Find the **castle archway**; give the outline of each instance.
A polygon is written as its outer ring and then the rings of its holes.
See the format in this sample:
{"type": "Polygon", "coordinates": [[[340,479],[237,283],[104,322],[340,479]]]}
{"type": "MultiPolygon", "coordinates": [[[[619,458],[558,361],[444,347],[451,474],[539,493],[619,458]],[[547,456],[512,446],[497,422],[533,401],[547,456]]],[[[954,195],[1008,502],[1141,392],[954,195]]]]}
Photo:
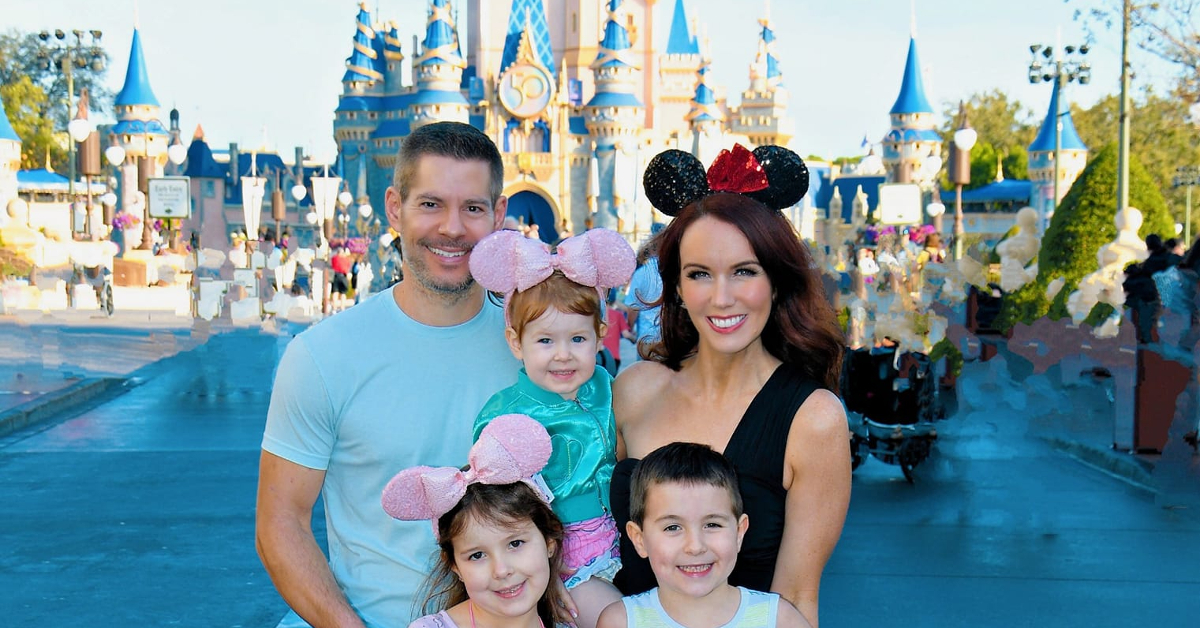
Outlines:
{"type": "Polygon", "coordinates": [[[540,238],[545,242],[552,243],[558,239],[559,213],[550,197],[532,186],[523,186],[505,192],[508,199],[507,215],[518,219],[527,225],[537,225],[540,238]]]}

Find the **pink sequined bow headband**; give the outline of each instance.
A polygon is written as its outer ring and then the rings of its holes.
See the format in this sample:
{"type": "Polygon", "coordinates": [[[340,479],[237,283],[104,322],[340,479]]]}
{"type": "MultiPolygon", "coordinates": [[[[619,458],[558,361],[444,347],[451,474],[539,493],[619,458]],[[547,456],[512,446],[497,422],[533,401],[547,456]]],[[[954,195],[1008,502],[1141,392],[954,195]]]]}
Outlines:
{"type": "Polygon", "coordinates": [[[628,281],[636,267],[636,254],[625,239],[617,232],[606,229],[592,229],[578,236],[568,238],[559,243],[555,252],[551,252],[548,246],[539,240],[525,237],[518,232],[509,230],[499,231],[484,238],[473,248],[470,258],[470,269],[476,281],[487,290],[505,295],[507,322],[509,297],[515,292],[525,291],[550,277],[558,269],[570,280],[581,285],[596,288],[604,304],[604,290],[622,285],[628,281]]]}
{"type": "Polygon", "coordinates": [[[520,413],[497,416],[482,431],[476,443],[471,447],[466,470],[449,467],[435,467],[421,466],[405,469],[394,476],[385,487],[381,500],[383,508],[392,518],[409,521],[432,519],[436,536],[438,519],[455,507],[464,496],[469,485],[475,483],[496,485],[528,482],[545,501],[549,502],[553,496],[532,477],[544,468],[551,454],[550,438],[545,428],[532,418],[520,413]]]}

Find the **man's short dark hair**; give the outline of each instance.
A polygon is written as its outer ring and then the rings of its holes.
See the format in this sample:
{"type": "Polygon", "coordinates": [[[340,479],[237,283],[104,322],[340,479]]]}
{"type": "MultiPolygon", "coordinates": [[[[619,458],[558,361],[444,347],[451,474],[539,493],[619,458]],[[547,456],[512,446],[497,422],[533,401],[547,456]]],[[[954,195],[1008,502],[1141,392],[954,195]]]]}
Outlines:
{"type": "Polygon", "coordinates": [[[679,483],[687,485],[709,485],[726,490],[729,494],[735,517],[740,517],[743,512],[743,504],[734,467],[726,457],[703,444],[677,442],[660,447],[649,454],[635,466],[631,479],[630,520],[639,526],[643,525],[647,492],[653,485],[667,483],[679,483]]]}
{"type": "Polygon", "coordinates": [[[493,206],[497,203],[503,189],[504,173],[502,158],[494,142],[484,133],[471,125],[457,122],[438,122],[421,126],[403,139],[397,157],[397,162],[394,170],[393,185],[399,193],[401,199],[407,199],[420,157],[427,155],[437,155],[464,161],[482,161],[488,164],[491,178],[489,191],[493,206]]]}

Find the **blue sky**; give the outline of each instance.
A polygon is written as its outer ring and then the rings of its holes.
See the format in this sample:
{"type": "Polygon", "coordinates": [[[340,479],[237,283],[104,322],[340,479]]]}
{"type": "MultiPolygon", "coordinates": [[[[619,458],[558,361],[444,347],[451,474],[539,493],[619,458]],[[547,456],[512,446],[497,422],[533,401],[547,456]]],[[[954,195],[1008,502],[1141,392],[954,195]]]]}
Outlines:
{"type": "MultiPolygon", "coordinates": [[[[117,91],[123,82],[136,12],[153,89],[166,110],[176,105],[187,137],[199,122],[215,147],[233,141],[250,148],[265,143],[287,155],[299,144],[320,157],[334,151],[331,122],[354,29],[357,0],[22,0],[7,0],[3,27],[23,30],[99,28],[112,59],[107,82],[117,91]]],[[[777,48],[797,130],[794,146],[801,154],[858,155],[864,134],[876,141],[888,130],[888,112],[898,93],[910,31],[913,0],[773,0],[770,12],[779,38],[777,48]]],[[[1060,31],[1063,43],[1082,43],[1086,33],[1073,14],[1099,4],[1120,6],[1116,0],[915,0],[916,29],[927,94],[935,109],[982,91],[1000,88],[1042,117],[1048,105],[1050,84],[1031,86],[1026,79],[1030,43],[1054,43],[1060,31]]],[[[708,26],[713,54],[713,84],[724,86],[733,101],[746,86],[764,0],[686,0],[690,13],[708,26]]],[[[1086,106],[1119,88],[1120,31],[1099,31],[1089,54],[1093,69],[1092,85],[1072,87],[1069,98],[1086,106]]],[[[398,24],[407,55],[413,34],[423,33],[427,0],[372,0],[367,4],[398,24]]],[[[1167,85],[1171,69],[1143,53],[1134,52],[1135,89],[1144,84],[1167,85]]],[[[673,0],[660,0],[659,36],[665,41],[673,0]]]]}

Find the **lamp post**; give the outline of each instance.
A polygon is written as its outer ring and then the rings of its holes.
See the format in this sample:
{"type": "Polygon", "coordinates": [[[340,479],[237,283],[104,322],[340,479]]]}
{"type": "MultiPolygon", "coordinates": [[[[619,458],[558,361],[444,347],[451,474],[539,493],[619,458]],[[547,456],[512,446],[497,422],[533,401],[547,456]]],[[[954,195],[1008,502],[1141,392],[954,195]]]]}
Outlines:
{"type": "Polygon", "coordinates": [[[1189,248],[1191,245],[1191,188],[1200,184],[1200,166],[1192,165],[1187,166],[1182,166],[1177,168],[1177,174],[1173,182],[1173,187],[1186,187],[1186,203],[1184,227],[1183,233],[1185,243],[1189,248]]]}
{"type": "MultiPolygon", "coordinates": [[[[116,179],[110,176],[109,179],[109,189],[102,200],[102,204],[104,208],[103,218],[105,226],[111,228],[117,202],[117,196],[113,190],[116,179]]],[[[112,168],[116,169],[125,163],[126,156],[126,150],[114,141],[113,144],[104,150],[104,155],[105,159],[112,168]]]]}
{"type": "MultiPolygon", "coordinates": [[[[53,33],[43,30],[37,35],[44,45],[37,53],[38,60],[44,71],[54,67],[63,74],[67,82],[66,110],[69,116],[74,104],[74,69],[91,68],[98,73],[104,69],[105,55],[99,44],[103,32],[99,30],[73,30],[69,33],[74,36],[74,44],[67,40],[67,33],[57,28],[53,33]],[[91,35],[91,45],[84,45],[84,35],[91,35]],[[57,43],[51,43],[51,36],[57,43]]],[[[73,234],[73,207],[75,200],[76,156],[75,142],[84,142],[95,129],[87,120],[86,113],[81,117],[77,117],[68,124],[68,131],[73,141],[67,141],[69,154],[68,165],[69,179],[68,184],[69,210],[71,214],[68,222],[73,234]]],[[[86,95],[82,100],[83,106],[87,106],[86,95]]]]}
{"type": "MultiPolygon", "coordinates": [[[[316,177],[311,177],[312,195],[315,212],[311,213],[313,224],[323,226],[323,240],[327,241],[333,237],[333,220],[338,200],[338,193],[342,180],[336,176],[329,176],[328,169],[328,163],[324,168],[324,176],[316,177]]],[[[326,294],[328,290],[328,283],[325,278],[323,270],[320,292],[323,313],[327,311],[328,301],[326,294]]],[[[321,242],[325,247],[327,252],[327,243],[321,242]]]]}
{"type": "MultiPolygon", "coordinates": [[[[1086,86],[1090,81],[1091,67],[1085,58],[1090,49],[1086,44],[1079,46],[1067,45],[1057,53],[1055,47],[1041,44],[1034,44],[1029,47],[1032,57],[1028,72],[1028,78],[1031,84],[1054,81],[1054,97],[1055,145],[1053,161],[1053,209],[1060,201],[1059,189],[1061,174],[1061,140],[1063,108],[1061,93],[1066,84],[1073,81],[1086,86]],[[1051,65],[1043,65],[1043,59],[1051,65]],[[1039,60],[1039,52],[1043,58],[1039,60]]],[[[1043,229],[1048,217],[1044,216],[1041,221],[1043,229]]]]}
{"type": "Polygon", "coordinates": [[[954,134],[951,156],[950,178],[955,187],[954,251],[956,260],[962,258],[964,233],[962,202],[962,190],[964,186],[970,183],[970,152],[977,140],[977,132],[970,127],[964,104],[960,100],[959,125],[954,134]]]}

